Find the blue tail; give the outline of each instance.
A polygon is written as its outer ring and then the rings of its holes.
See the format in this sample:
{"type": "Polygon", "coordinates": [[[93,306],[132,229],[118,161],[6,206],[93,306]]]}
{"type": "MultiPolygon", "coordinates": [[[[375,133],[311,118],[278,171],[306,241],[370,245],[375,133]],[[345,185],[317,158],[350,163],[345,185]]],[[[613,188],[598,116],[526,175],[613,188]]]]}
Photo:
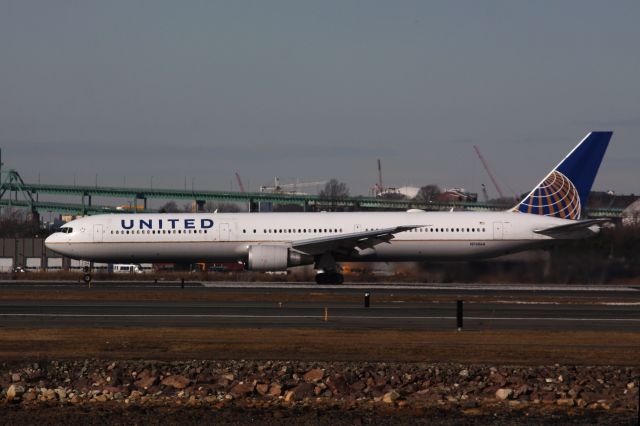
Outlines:
{"type": "Polygon", "coordinates": [[[518,212],[550,216],[561,218],[576,220],[580,219],[582,209],[585,205],[603,157],[612,135],[611,131],[604,132],[591,132],[542,180],[513,210],[518,212]]]}

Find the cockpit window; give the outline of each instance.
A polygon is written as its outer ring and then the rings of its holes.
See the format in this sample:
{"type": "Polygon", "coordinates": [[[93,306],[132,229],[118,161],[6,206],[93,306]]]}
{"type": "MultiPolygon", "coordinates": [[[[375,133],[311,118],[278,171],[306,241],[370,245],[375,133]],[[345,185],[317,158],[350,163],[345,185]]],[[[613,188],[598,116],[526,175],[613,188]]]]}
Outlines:
{"type": "Polygon", "coordinates": [[[60,228],[60,232],[65,233],[71,233],[73,232],[73,228],[67,227],[63,227],[65,228],[60,228]]]}

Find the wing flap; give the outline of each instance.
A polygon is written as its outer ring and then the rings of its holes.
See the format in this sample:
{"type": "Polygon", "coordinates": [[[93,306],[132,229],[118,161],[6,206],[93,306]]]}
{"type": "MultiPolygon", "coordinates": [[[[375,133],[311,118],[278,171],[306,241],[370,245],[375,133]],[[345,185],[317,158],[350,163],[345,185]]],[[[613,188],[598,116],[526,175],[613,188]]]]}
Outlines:
{"type": "Polygon", "coordinates": [[[424,226],[425,225],[404,225],[393,227],[368,231],[322,237],[292,242],[292,249],[308,255],[319,255],[324,253],[333,251],[342,252],[350,252],[356,249],[367,249],[383,243],[388,243],[393,239],[395,234],[424,226]]]}

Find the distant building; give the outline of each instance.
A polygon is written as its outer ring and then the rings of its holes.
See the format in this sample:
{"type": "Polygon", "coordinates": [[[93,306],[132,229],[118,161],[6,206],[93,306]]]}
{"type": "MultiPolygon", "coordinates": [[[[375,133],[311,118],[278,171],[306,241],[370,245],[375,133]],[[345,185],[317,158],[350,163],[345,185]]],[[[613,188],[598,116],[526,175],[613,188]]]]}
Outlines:
{"type": "Polygon", "coordinates": [[[464,188],[454,188],[446,189],[446,187],[442,193],[435,195],[435,201],[442,202],[477,202],[478,197],[478,193],[472,193],[466,192],[464,188]]]}
{"type": "Polygon", "coordinates": [[[623,210],[622,217],[622,222],[623,226],[640,226],[640,199],[638,199],[623,210]]]}

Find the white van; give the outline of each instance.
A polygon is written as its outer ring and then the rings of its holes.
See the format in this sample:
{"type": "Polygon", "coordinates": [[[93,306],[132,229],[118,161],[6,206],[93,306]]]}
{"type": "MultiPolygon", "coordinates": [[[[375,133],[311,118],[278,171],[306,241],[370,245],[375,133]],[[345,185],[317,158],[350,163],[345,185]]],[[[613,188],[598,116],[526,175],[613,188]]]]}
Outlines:
{"type": "Polygon", "coordinates": [[[141,265],[137,264],[114,264],[113,267],[113,272],[116,273],[134,273],[139,274],[144,273],[144,271],[141,265]]]}

